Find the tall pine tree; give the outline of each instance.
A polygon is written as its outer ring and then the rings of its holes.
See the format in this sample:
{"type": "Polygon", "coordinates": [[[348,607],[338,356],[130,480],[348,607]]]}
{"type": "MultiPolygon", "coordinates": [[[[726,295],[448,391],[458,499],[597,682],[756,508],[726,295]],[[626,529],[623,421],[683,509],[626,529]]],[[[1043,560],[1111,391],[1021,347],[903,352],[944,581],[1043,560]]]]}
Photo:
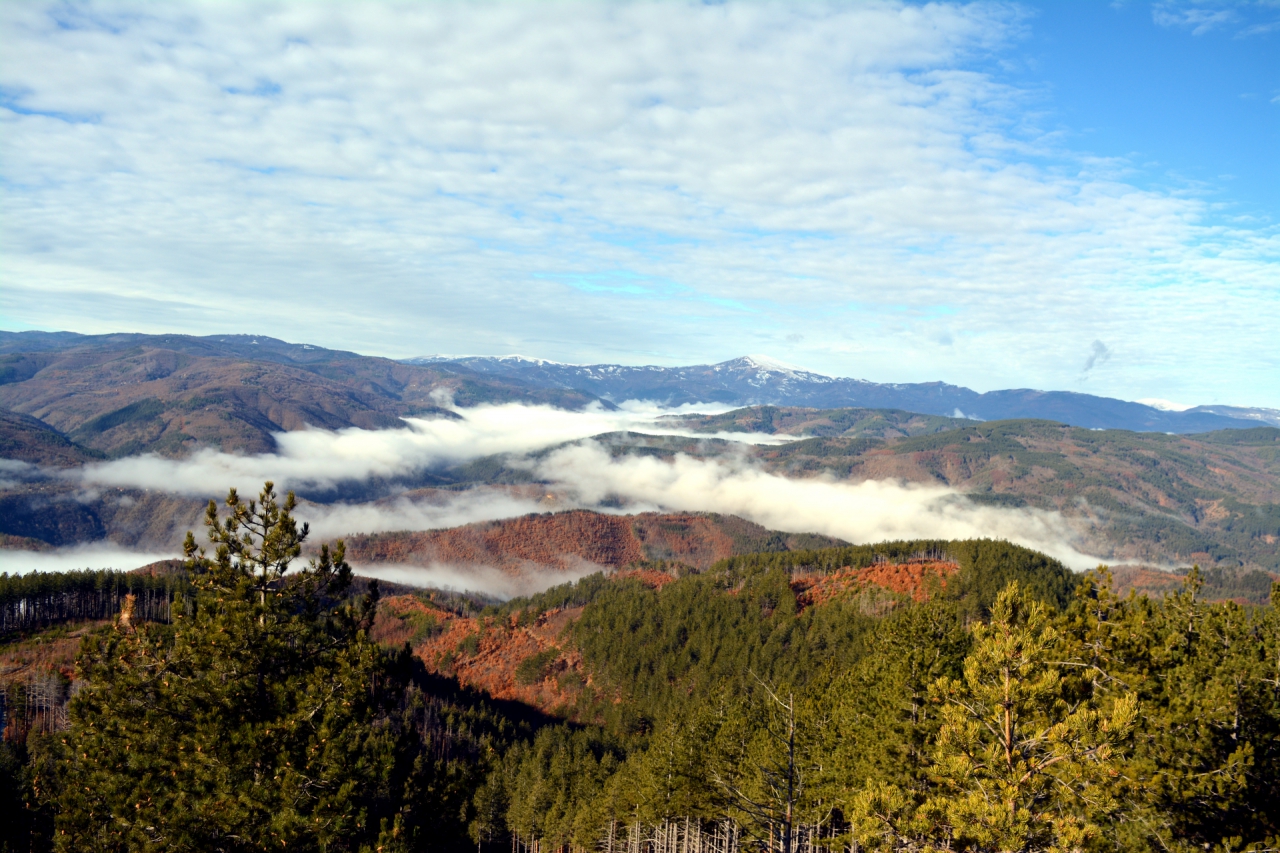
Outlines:
{"type": "Polygon", "coordinates": [[[62,743],[58,774],[39,781],[58,800],[55,845],[59,850],[132,850],[201,851],[394,849],[407,752],[393,712],[401,686],[384,655],[365,635],[376,604],[376,588],[359,603],[345,600],[352,576],[340,542],[297,571],[289,572],[308,534],[291,516],[296,503],[292,492],[281,502],[268,482],[257,501],[243,502],[232,489],[223,519],[211,500],[205,522],[216,551],[210,558],[189,533],[185,549],[194,588],[189,597],[175,602],[173,625],[132,625],[126,608],[114,630],[87,638],[78,663],[86,686],[71,704],[71,727],[62,743]]]}

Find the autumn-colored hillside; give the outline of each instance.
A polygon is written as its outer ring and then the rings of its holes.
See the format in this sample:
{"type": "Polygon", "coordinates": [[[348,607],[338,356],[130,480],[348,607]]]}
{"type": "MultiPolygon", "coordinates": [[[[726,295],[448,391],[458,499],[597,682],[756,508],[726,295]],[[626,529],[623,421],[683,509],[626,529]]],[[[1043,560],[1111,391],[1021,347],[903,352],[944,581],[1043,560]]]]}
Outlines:
{"type": "Polygon", "coordinates": [[[961,569],[957,563],[943,560],[917,560],[901,563],[883,562],[859,569],[847,567],[832,573],[796,577],[792,582],[792,588],[796,591],[798,604],[802,607],[817,606],[847,593],[859,591],[873,585],[898,594],[905,595],[918,602],[926,600],[933,589],[938,588],[961,569]]]}
{"type": "MultiPolygon", "coordinates": [[[[379,642],[395,647],[407,643],[430,671],[454,678],[497,699],[520,701],[557,716],[573,716],[578,699],[597,681],[572,641],[570,627],[583,615],[583,606],[556,607],[536,613],[526,608],[498,615],[462,615],[434,600],[434,593],[392,596],[381,603],[372,633],[379,642]]],[[[882,562],[862,568],[845,567],[834,572],[795,575],[789,583],[799,608],[821,607],[842,598],[874,590],[890,594],[877,600],[876,614],[888,611],[903,595],[919,603],[944,586],[960,569],[958,564],[943,560],[911,560],[900,563],[882,562]]],[[[648,567],[612,572],[611,581],[636,580],[657,590],[676,580],[672,574],[648,567]]]]}
{"type": "Polygon", "coordinates": [[[648,561],[672,562],[703,570],[722,559],[739,554],[810,547],[817,539],[822,546],[840,544],[837,540],[809,535],[799,537],[770,530],[737,517],[706,513],[611,515],[583,510],[568,510],[472,524],[454,528],[420,532],[408,531],[350,536],[346,541],[348,558],[358,564],[396,563],[425,566],[435,564],[497,569],[514,577],[534,571],[572,572],[586,568],[617,569],[648,561]]]}
{"type": "Polygon", "coordinates": [[[1081,549],[1114,563],[1204,565],[1280,571],[1280,429],[1265,427],[1189,435],[1082,429],[1045,421],[1020,420],[973,424],[938,432],[904,419],[899,434],[866,432],[870,420],[843,412],[782,409],[763,418],[764,408],[753,408],[708,420],[710,429],[729,417],[754,429],[795,434],[806,431],[814,437],[756,451],[762,466],[791,477],[822,476],[848,481],[895,480],[953,487],[978,504],[1004,509],[1031,508],[1060,512],[1076,525],[1081,549]],[[909,426],[922,432],[903,436],[909,426]]]}

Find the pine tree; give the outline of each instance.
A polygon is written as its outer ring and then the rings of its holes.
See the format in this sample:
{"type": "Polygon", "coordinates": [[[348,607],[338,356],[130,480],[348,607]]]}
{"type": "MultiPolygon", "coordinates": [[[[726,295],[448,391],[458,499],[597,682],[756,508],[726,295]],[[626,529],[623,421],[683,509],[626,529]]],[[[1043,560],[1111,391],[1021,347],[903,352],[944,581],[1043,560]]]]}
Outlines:
{"type": "Polygon", "coordinates": [[[216,553],[210,558],[189,533],[185,549],[194,584],[190,597],[175,602],[173,625],[132,625],[123,617],[113,631],[86,639],[78,664],[86,686],[71,704],[71,729],[61,743],[60,772],[43,782],[58,800],[55,844],[59,850],[245,851],[250,850],[361,850],[380,838],[385,846],[396,823],[406,750],[392,711],[400,686],[385,656],[365,635],[376,601],[376,587],[357,605],[344,601],[352,577],[340,542],[297,572],[287,573],[309,534],[294,522],[292,492],[280,503],[268,482],[258,501],[242,502],[232,489],[224,521],[211,501],[205,521],[216,553]]]}
{"type": "Polygon", "coordinates": [[[1086,577],[1063,621],[1064,655],[1084,664],[1072,674],[1074,695],[1099,707],[1130,691],[1137,694],[1143,711],[1136,723],[1131,753],[1122,764],[1119,778],[1123,812],[1116,828],[1116,843],[1126,849],[1244,849],[1251,843],[1270,850],[1280,832],[1280,643],[1280,622],[1275,605],[1251,613],[1233,603],[1206,604],[1199,599],[1200,573],[1192,569],[1181,591],[1154,602],[1144,597],[1118,598],[1112,591],[1109,571],[1101,570],[1086,577]]]}
{"type": "Polygon", "coordinates": [[[1106,714],[1085,703],[1071,703],[1064,694],[1067,686],[1054,659],[1058,637],[1046,607],[1026,594],[1014,582],[1000,593],[992,609],[991,624],[974,626],[974,648],[965,660],[962,678],[940,678],[932,691],[942,706],[942,725],[935,740],[929,772],[934,784],[930,795],[919,803],[906,791],[891,785],[869,785],[854,805],[858,833],[871,843],[894,849],[945,849],[981,853],[1023,853],[1085,850],[1100,840],[1101,827],[1118,807],[1113,793],[1120,748],[1132,730],[1137,706],[1131,693],[1113,704],[1106,714]]]}

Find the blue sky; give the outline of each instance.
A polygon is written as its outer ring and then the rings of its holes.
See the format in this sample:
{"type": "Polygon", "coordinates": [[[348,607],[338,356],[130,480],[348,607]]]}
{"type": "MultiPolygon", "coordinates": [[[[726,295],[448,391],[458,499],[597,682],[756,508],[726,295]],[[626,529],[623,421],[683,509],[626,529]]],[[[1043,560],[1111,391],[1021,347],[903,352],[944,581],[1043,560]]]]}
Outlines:
{"type": "Polygon", "coordinates": [[[1280,197],[1280,121],[1276,100],[1280,77],[1280,4],[1172,4],[1083,2],[1031,4],[1030,33],[1020,48],[1024,65],[1018,81],[1028,87],[1047,86],[1047,108],[1072,147],[1127,159],[1143,176],[1130,179],[1149,187],[1174,190],[1187,183],[1198,186],[1229,215],[1272,217],[1280,197]]]}
{"type": "Polygon", "coordinates": [[[4,3],[0,16],[0,327],[110,331],[249,332],[391,356],[520,353],[567,361],[684,364],[762,353],[828,373],[884,381],[946,381],[977,388],[1042,387],[1123,397],[1280,406],[1280,2],[1131,2],[761,4],[4,3]]]}

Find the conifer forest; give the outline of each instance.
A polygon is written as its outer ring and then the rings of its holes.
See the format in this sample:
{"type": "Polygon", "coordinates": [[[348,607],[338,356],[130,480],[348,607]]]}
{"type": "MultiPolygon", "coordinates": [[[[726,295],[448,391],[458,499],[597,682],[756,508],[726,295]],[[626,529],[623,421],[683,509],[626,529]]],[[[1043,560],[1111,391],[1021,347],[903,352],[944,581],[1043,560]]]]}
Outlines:
{"type": "Polygon", "coordinates": [[[504,602],[420,592],[391,596],[353,577],[341,542],[310,550],[291,495],[277,496],[269,484],[254,501],[232,494],[206,512],[206,537],[188,537],[183,568],[148,575],[95,572],[0,577],[5,654],[37,661],[74,645],[63,668],[30,666],[31,678],[5,681],[0,796],[4,851],[417,851],[671,853],[858,851],[1262,851],[1280,848],[1280,618],[1273,607],[1204,600],[1198,571],[1162,598],[1118,593],[1106,567],[1081,575],[1036,552],[1000,541],[921,541],[738,556],[700,571],[672,562],[641,565],[504,602]],[[557,699],[535,704],[494,695],[456,676],[484,651],[510,665],[513,682],[557,699]],[[534,653],[497,654],[529,625],[562,624],[551,643],[534,653]]]}

